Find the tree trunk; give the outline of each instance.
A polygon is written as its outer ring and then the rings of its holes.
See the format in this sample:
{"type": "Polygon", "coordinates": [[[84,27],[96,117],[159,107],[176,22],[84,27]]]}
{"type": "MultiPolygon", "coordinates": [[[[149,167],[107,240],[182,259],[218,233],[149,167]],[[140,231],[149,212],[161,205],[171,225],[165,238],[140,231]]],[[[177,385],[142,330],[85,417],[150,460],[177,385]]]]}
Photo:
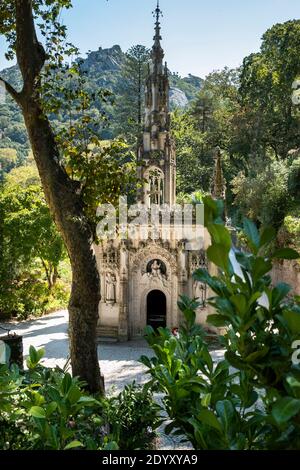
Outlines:
{"type": "Polygon", "coordinates": [[[59,162],[59,151],[49,121],[41,109],[38,87],[39,83],[38,77],[46,59],[44,49],[37,39],[32,12],[32,0],[16,0],[16,31],[17,35],[16,48],[17,58],[24,82],[23,90],[19,93],[12,89],[10,85],[6,84],[7,91],[15,98],[22,110],[31,145],[47,201],[56,224],[63,237],[70,259],[72,271],[72,286],[69,304],[69,328],[71,361],[73,375],[87,382],[88,387],[91,392],[104,391],[104,385],[101,379],[97,354],[96,335],[96,330],[98,315],[98,306],[100,299],[100,285],[95,256],[93,250],[93,230],[84,213],[84,206],[78,183],[71,180],[59,162]]]}
{"type": "Polygon", "coordinates": [[[77,194],[77,183],[71,181],[53,157],[57,155],[56,143],[51,129],[47,120],[41,118],[43,112],[33,99],[27,99],[22,107],[23,114],[30,141],[48,204],[64,240],[70,259],[72,271],[72,286],[69,307],[70,325],[69,329],[71,361],[73,374],[86,381],[91,391],[100,391],[100,375],[96,343],[96,330],[98,315],[98,307],[100,299],[100,284],[96,261],[92,247],[93,239],[92,230],[84,214],[84,208],[81,196],[77,194]]]}

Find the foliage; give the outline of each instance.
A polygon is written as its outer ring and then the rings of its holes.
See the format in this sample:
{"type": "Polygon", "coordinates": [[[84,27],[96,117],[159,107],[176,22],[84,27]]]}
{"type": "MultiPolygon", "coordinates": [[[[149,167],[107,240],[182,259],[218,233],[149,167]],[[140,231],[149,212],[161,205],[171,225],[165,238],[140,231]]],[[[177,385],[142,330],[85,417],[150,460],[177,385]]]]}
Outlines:
{"type": "Polygon", "coordinates": [[[0,199],[0,211],[2,215],[0,223],[0,241],[1,247],[0,270],[1,287],[0,296],[0,310],[2,315],[9,315],[13,314],[23,318],[31,314],[40,314],[57,306],[66,306],[68,292],[67,285],[58,280],[60,264],[66,257],[64,245],[61,237],[57,232],[44,197],[36,168],[32,165],[15,169],[7,175],[3,184],[0,199]]]}
{"type": "Polygon", "coordinates": [[[9,172],[15,165],[17,161],[17,153],[15,149],[9,148],[0,148],[0,180],[4,179],[3,178],[3,174],[9,172]]]}
{"type": "Polygon", "coordinates": [[[283,243],[288,244],[286,245],[294,247],[300,251],[300,218],[295,214],[290,214],[285,217],[283,226],[280,228],[278,239],[280,244],[283,245],[283,243]]]}
{"type": "Polygon", "coordinates": [[[130,385],[127,385],[119,395],[108,400],[106,412],[107,420],[114,431],[114,438],[118,443],[119,449],[134,450],[141,449],[139,450],[152,449],[156,435],[156,430],[159,426],[161,422],[159,415],[160,408],[153,400],[152,394],[149,388],[138,386],[134,383],[130,385]]]}
{"type": "Polygon", "coordinates": [[[173,337],[168,329],[159,329],[158,334],[149,328],[147,332],[147,340],[156,355],[155,359],[141,358],[152,377],[152,381],[164,395],[163,402],[171,423],[166,429],[185,437],[198,449],[298,449],[300,440],[299,414],[300,410],[300,367],[292,363],[293,341],[300,337],[300,308],[297,298],[292,302],[286,298],[291,288],[281,283],[272,288],[269,274],[273,259],[294,259],[300,256],[290,248],[277,250],[266,256],[270,245],[276,236],[276,231],[272,228],[265,229],[260,234],[251,220],[245,219],[243,233],[248,245],[248,252],[235,252],[239,270],[234,269],[230,259],[231,243],[230,233],[222,224],[222,206],[210,198],[205,198],[205,223],[213,241],[207,252],[208,259],[219,267],[219,277],[212,276],[204,269],[197,270],[194,275],[195,279],[206,283],[215,295],[208,301],[217,312],[207,318],[215,327],[225,327],[226,331],[221,339],[226,349],[225,360],[215,365],[206,345],[203,333],[195,324],[197,301],[182,297],[178,304],[185,317],[185,324],[180,331],[179,338],[173,337]],[[236,371],[231,373],[230,366],[236,371]]]}
{"type": "MultiPolygon", "coordinates": [[[[135,144],[137,135],[138,107],[138,83],[139,57],[144,55],[144,50],[147,55],[147,49],[143,46],[135,45],[124,53],[118,45],[108,49],[100,49],[96,51],[89,51],[86,58],[76,59],[70,68],[75,64],[80,64],[81,70],[84,74],[86,83],[85,88],[90,95],[94,94],[95,98],[90,105],[89,114],[99,120],[97,126],[101,139],[106,140],[122,137],[126,139],[130,145],[135,144]],[[105,90],[110,92],[103,101],[99,93],[105,90]],[[139,55],[134,54],[140,49],[139,55]],[[105,115],[108,119],[103,119],[105,115]]],[[[0,147],[15,148],[18,155],[18,164],[23,164],[27,157],[29,146],[25,125],[19,109],[12,99],[7,95],[4,103],[0,105],[0,130],[1,134],[0,147]]],[[[183,78],[171,74],[170,79],[171,85],[184,91],[190,101],[194,99],[200,87],[201,79],[194,77],[183,78]]],[[[17,66],[13,66],[1,71],[1,76],[18,89],[20,89],[22,81],[17,66]]],[[[64,103],[63,109],[59,116],[50,114],[49,118],[54,128],[68,122],[70,106],[67,99],[64,103]]],[[[54,73],[54,82],[57,78],[63,88],[69,88],[71,79],[67,72],[63,75],[54,73]]],[[[146,64],[142,58],[142,91],[143,91],[146,64]]],[[[73,106],[73,122],[78,118],[73,106]]],[[[72,62],[78,54],[74,53],[72,57],[72,62]]],[[[145,99],[141,91],[142,103],[145,99]]]]}
{"type": "Polygon", "coordinates": [[[125,55],[125,59],[120,71],[122,78],[121,85],[119,89],[120,98],[116,101],[115,114],[115,130],[118,135],[122,135],[131,143],[136,144],[140,137],[142,129],[142,121],[144,106],[145,83],[148,70],[148,65],[150,58],[150,50],[141,45],[136,45],[129,49],[125,55]]]}
{"type": "Polygon", "coordinates": [[[44,113],[56,121],[55,135],[59,150],[61,162],[70,178],[78,182],[85,206],[85,213],[91,221],[95,222],[97,209],[100,204],[109,203],[116,205],[120,195],[133,191],[136,173],[133,155],[128,151],[128,147],[123,140],[102,141],[101,136],[103,125],[108,121],[105,111],[95,110],[95,103],[107,103],[112,95],[108,90],[101,88],[95,92],[90,90],[82,61],[78,59],[71,66],[66,64],[61,56],[57,59],[56,47],[62,47],[64,54],[70,55],[79,52],[70,45],[64,46],[61,38],[54,43],[54,51],[50,51],[52,60],[48,62],[43,72],[43,79],[41,89],[44,113]]]}
{"type": "Polygon", "coordinates": [[[68,450],[75,449],[98,450],[108,450],[119,449],[126,450],[145,449],[150,445],[155,435],[154,430],[158,423],[157,408],[148,389],[137,388],[134,384],[125,388],[123,392],[116,397],[108,398],[89,395],[84,389],[85,384],[62,369],[58,368],[52,369],[42,366],[40,362],[44,354],[44,350],[36,350],[31,346],[27,363],[28,369],[24,372],[19,370],[17,366],[12,365],[10,369],[5,365],[0,365],[0,424],[1,428],[0,443],[0,449],[11,450],[68,450]]]}
{"type": "Polygon", "coordinates": [[[280,24],[276,24],[263,35],[260,53],[252,54],[244,59],[241,76],[241,93],[243,104],[247,110],[248,123],[253,126],[250,135],[253,140],[252,148],[254,155],[265,155],[270,149],[277,158],[286,158],[289,150],[299,148],[299,115],[292,103],[291,96],[292,84],[299,75],[300,71],[300,63],[298,51],[300,43],[300,20],[293,20],[280,24]]]}
{"type": "Polygon", "coordinates": [[[211,74],[206,78],[196,99],[184,113],[174,115],[174,135],[176,139],[178,164],[178,191],[189,193],[201,189],[208,192],[213,171],[212,149],[217,146],[221,148],[223,156],[223,170],[227,185],[227,206],[230,216],[239,223],[241,217],[246,215],[263,224],[272,224],[279,227],[291,209],[299,210],[299,164],[298,160],[299,134],[299,110],[297,106],[293,106],[291,98],[293,83],[300,73],[298,46],[300,42],[300,20],[295,20],[273,26],[264,34],[260,52],[245,58],[242,67],[236,70],[225,69],[211,74]]]}
{"type": "Polygon", "coordinates": [[[278,227],[283,223],[285,215],[291,210],[295,202],[293,195],[289,189],[289,180],[292,176],[292,169],[289,161],[272,161],[267,167],[259,160],[254,160],[246,177],[245,172],[241,172],[233,179],[231,184],[233,193],[235,197],[233,204],[239,208],[240,215],[248,217],[262,225],[272,225],[278,227]]]}

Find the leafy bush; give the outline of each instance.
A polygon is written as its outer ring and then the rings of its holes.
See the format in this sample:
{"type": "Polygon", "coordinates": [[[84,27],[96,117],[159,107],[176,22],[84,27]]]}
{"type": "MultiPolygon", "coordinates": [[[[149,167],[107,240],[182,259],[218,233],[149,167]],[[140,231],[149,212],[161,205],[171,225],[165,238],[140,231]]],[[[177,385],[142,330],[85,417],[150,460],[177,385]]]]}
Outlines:
{"type": "Polygon", "coordinates": [[[100,396],[92,396],[85,392],[83,383],[58,367],[54,369],[44,367],[39,363],[45,351],[30,347],[30,354],[27,363],[28,370],[21,372],[15,364],[9,369],[7,365],[0,365],[0,449],[11,450],[60,450],[77,449],[98,450],[148,448],[154,436],[154,427],[158,425],[157,406],[153,402],[150,392],[139,388],[134,385],[127,387],[118,397],[110,398],[100,396]]]}
{"type": "Polygon", "coordinates": [[[62,239],[56,229],[47,206],[36,167],[31,165],[14,169],[6,176],[0,192],[0,234],[0,313],[2,317],[16,316],[23,319],[31,315],[39,315],[55,308],[65,307],[68,299],[67,289],[70,283],[70,277],[61,279],[61,265],[66,261],[66,254],[62,239]]]}
{"type": "Polygon", "coordinates": [[[195,279],[205,282],[215,294],[209,301],[217,313],[209,316],[208,321],[216,327],[226,327],[226,333],[220,338],[226,348],[225,359],[215,366],[207,347],[203,333],[195,323],[197,302],[182,296],[179,306],[185,316],[185,325],[181,328],[179,338],[173,337],[168,329],[159,329],[158,334],[149,328],[147,332],[147,340],[157,356],[151,359],[143,357],[142,362],[146,365],[155,385],[164,395],[164,405],[171,422],[167,427],[167,432],[174,432],[183,436],[198,449],[300,449],[300,366],[292,363],[293,343],[300,336],[300,312],[299,297],[292,302],[286,299],[291,287],[281,283],[272,288],[269,273],[273,259],[281,258],[294,259],[300,256],[292,249],[280,249],[267,256],[270,245],[276,236],[275,229],[265,229],[261,234],[252,222],[245,220],[243,232],[250,252],[235,254],[240,270],[240,274],[235,273],[229,257],[231,246],[230,232],[221,224],[221,204],[209,198],[205,198],[205,222],[213,242],[207,252],[208,259],[220,268],[219,277],[211,276],[206,270],[200,269],[194,275],[195,279]]]}
{"type": "Polygon", "coordinates": [[[55,286],[50,291],[46,282],[37,278],[33,273],[25,275],[25,278],[16,279],[12,282],[8,282],[3,281],[0,297],[0,318],[6,318],[15,317],[19,320],[26,320],[30,315],[38,316],[60,309],[67,307],[69,296],[69,284],[59,281],[57,281],[55,286]]]}
{"type": "Polygon", "coordinates": [[[133,450],[143,450],[153,448],[154,441],[156,437],[156,430],[161,423],[159,415],[160,408],[153,400],[152,394],[148,387],[141,387],[134,383],[127,386],[117,397],[113,397],[107,401],[107,420],[114,432],[114,439],[118,444],[120,449],[133,450]]]}

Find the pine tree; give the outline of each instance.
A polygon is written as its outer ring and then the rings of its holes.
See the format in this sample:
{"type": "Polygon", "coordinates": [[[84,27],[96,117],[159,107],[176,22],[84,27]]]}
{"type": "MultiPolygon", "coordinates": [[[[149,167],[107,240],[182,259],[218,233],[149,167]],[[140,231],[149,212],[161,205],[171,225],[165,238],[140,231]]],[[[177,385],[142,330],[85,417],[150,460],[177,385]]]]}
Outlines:
{"type": "Polygon", "coordinates": [[[117,103],[116,108],[116,113],[117,119],[116,130],[119,135],[124,135],[130,144],[136,145],[142,129],[144,98],[144,85],[147,73],[147,67],[150,57],[150,50],[141,45],[136,45],[129,49],[126,54],[126,58],[123,66],[121,72],[123,80],[123,85],[120,94],[122,96],[117,103]]]}

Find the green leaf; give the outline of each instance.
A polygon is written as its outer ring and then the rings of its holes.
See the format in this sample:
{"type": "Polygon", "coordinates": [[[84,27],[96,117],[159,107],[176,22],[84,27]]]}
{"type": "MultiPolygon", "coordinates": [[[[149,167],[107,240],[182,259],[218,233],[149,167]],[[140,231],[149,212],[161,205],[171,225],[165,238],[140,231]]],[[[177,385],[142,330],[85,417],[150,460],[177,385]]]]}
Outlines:
{"type": "Polygon", "coordinates": [[[291,419],[294,416],[300,412],[300,399],[296,399],[291,397],[284,397],[276,402],[272,410],[272,415],[276,422],[280,425],[285,423],[291,419]]]}
{"type": "Polygon", "coordinates": [[[64,447],[64,450],[68,450],[80,447],[84,447],[84,446],[80,441],[76,440],[75,440],[71,442],[64,447]]]}
{"type": "Polygon", "coordinates": [[[276,250],[274,253],[273,252],[272,258],[281,259],[291,260],[298,259],[300,258],[300,256],[298,252],[290,248],[284,248],[276,250]]]}
{"type": "Polygon", "coordinates": [[[243,370],[247,368],[247,366],[241,357],[235,354],[235,353],[228,350],[228,351],[225,352],[225,358],[229,363],[230,365],[239,370],[243,370]]]}
{"type": "Polygon", "coordinates": [[[39,363],[41,359],[44,356],[45,352],[45,351],[42,347],[40,350],[36,350],[33,346],[30,346],[29,351],[29,357],[27,360],[27,365],[29,369],[34,369],[39,363]]]}
{"type": "Polygon", "coordinates": [[[297,311],[289,310],[285,310],[283,313],[283,317],[287,324],[290,330],[293,334],[299,334],[300,332],[300,313],[297,311]]]}
{"type": "Polygon", "coordinates": [[[276,238],[277,234],[277,232],[275,228],[271,227],[266,227],[262,232],[260,236],[260,239],[259,248],[261,248],[266,245],[268,244],[276,238]]]}
{"type": "Polygon", "coordinates": [[[208,271],[209,270],[203,269],[197,269],[193,274],[193,278],[198,281],[206,283],[210,282],[212,278],[208,271]]]}
{"type": "Polygon", "coordinates": [[[31,345],[29,348],[29,352],[30,362],[31,360],[32,364],[34,364],[38,362],[38,355],[36,349],[31,345]]]}
{"type": "Polygon", "coordinates": [[[248,363],[258,362],[259,360],[267,355],[269,351],[269,347],[268,346],[264,346],[262,349],[249,354],[244,360],[248,363]]]}
{"type": "Polygon", "coordinates": [[[221,420],[225,433],[227,433],[231,427],[233,429],[235,428],[231,425],[235,417],[235,410],[233,404],[228,400],[224,400],[222,401],[218,401],[216,404],[216,410],[221,420]]]}
{"type": "Polygon", "coordinates": [[[40,407],[36,406],[34,406],[30,408],[29,413],[32,416],[39,419],[45,419],[46,417],[46,413],[44,409],[40,407]]]}
{"type": "Polygon", "coordinates": [[[61,388],[64,394],[67,394],[68,391],[72,385],[72,378],[70,374],[68,373],[66,373],[63,379],[61,384],[61,388]]]}
{"type": "Polygon", "coordinates": [[[224,246],[219,244],[214,244],[209,247],[207,251],[207,255],[208,259],[223,270],[223,271],[228,272],[229,268],[229,252],[230,250],[224,248],[224,246]]]}
{"type": "Polygon", "coordinates": [[[257,257],[254,261],[252,265],[252,277],[254,282],[256,282],[262,277],[271,271],[272,267],[272,263],[268,260],[265,260],[265,259],[261,257],[257,257]]]}
{"type": "Polygon", "coordinates": [[[199,413],[198,417],[199,421],[200,421],[209,426],[212,427],[220,432],[222,431],[222,428],[220,423],[217,418],[213,412],[207,409],[202,409],[199,413]]]}
{"type": "Polygon", "coordinates": [[[212,238],[213,244],[216,244],[224,246],[225,250],[227,251],[231,249],[232,243],[230,232],[228,230],[224,225],[218,224],[209,224],[207,228],[212,238]]]}
{"type": "Polygon", "coordinates": [[[234,304],[241,317],[245,317],[246,314],[248,310],[248,305],[246,297],[242,294],[237,294],[235,295],[230,297],[230,301],[234,304]]]}
{"type": "Polygon", "coordinates": [[[243,229],[244,233],[246,236],[250,246],[254,254],[257,254],[260,244],[260,236],[257,228],[253,221],[250,220],[245,218],[243,222],[243,229]]]}
{"type": "Polygon", "coordinates": [[[207,393],[202,397],[201,401],[201,405],[204,407],[208,408],[210,404],[211,400],[211,393],[207,393]]]}
{"type": "Polygon", "coordinates": [[[67,393],[66,398],[70,403],[72,405],[78,402],[82,394],[79,388],[76,384],[73,384],[69,389],[67,393]]]}
{"type": "Polygon", "coordinates": [[[229,320],[226,316],[219,314],[212,314],[207,317],[207,322],[212,325],[218,327],[222,327],[226,326],[226,325],[229,320]]]}
{"type": "Polygon", "coordinates": [[[275,286],[275,288],[270,292],[272,292],[272,296],[271,297],[272,301],[272,305],[273,307],[278,305],[288,294],[291,290],[292,289],[291,286],[285,283],[280,283],[275,286]]]}
{"type": "Polygon", "coordinates": [[[57,404],[56,402],[51,402],[51,403],[47,405],[46,410],[46,416],[47,418],[51,416],[52,413],[56,410],[58,405],[57,404]]]}
{"type": "Polygon", "coordinates": [[[219,200],[218,201],[214,200],[211,196],[205,196],[204,198],[203,196],[204,210],[204,216],[205,226],[207,227],[208,225],[217,221],[222,221],[222,217],[224,210],[224,206],[223,201],[219,200]]]}

